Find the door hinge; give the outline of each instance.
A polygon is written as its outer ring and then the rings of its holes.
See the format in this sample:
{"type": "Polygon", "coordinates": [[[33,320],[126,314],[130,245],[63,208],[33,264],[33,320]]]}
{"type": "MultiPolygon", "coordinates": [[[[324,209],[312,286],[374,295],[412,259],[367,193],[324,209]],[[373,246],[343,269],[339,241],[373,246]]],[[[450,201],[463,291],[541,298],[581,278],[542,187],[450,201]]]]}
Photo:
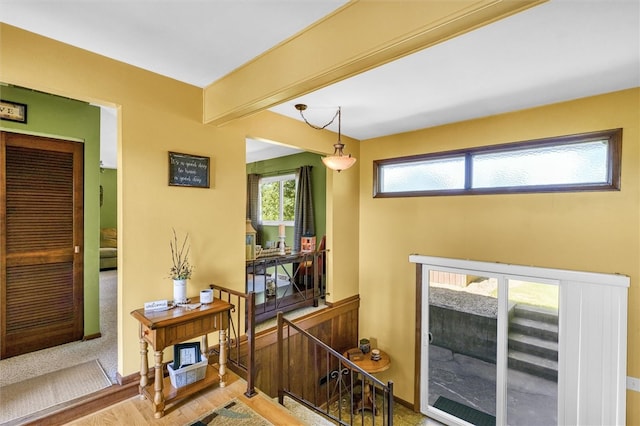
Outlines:
{"type": "Polygon", "coordinates": [[[78,245],[74,246],[74,253],[78,254],[79,252],[80,254],[80,247],[81,246],[78,245]]]}

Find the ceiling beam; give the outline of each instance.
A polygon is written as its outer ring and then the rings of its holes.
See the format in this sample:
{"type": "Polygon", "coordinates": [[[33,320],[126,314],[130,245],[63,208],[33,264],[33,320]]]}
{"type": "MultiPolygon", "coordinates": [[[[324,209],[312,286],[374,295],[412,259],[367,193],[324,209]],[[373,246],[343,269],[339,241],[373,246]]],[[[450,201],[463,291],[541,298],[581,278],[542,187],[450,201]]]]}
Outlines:
{"type": "Polygon", "coordinates": [[[203,122],[220,125],[247,116],[295,98],[444,41],[546,1],[542,0],[468,0],[446,1],[393,1],[359,0],[351,2],[309,27],[206,87],[203,94],[203,122]]]}

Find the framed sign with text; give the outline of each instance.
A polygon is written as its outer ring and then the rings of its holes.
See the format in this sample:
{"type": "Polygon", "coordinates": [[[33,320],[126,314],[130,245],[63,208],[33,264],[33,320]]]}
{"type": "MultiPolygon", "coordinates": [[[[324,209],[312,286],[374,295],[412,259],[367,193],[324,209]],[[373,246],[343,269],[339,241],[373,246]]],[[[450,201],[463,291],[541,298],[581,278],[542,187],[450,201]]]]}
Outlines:
{"type": "Polygon", "coordinates": [[[22,123],[27,123],[27,105],[25,104],[15,102],[6,100],[0,100],[0,119],[22,123]]]}
{"type": "Polygon", "coordinates": [[[197,363],[201,361],[201,357],[200,342],[189,342],[187,343],[179,343],[174,345],[174,358],[173,369],[175,370],[197,363]]]}
{"type": "Polygon", "coordinates": [[[206,157],[174,152],[169,152],[169,186],[195,187],[210,188],[210,158],[206,157]]]}

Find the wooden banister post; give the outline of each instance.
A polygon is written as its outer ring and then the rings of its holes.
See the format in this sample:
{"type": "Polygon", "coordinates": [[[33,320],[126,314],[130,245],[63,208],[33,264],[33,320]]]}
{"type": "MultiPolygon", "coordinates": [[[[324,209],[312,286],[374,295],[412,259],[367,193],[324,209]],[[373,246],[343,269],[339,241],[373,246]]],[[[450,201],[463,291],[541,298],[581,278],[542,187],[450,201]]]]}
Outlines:
{"type": "Polygon", "coordinates": [[[283,340],[283,314],[280,310],[277,314],[277,351],[278,357],[277,368],[277,372],[278,400],[281,405],[284,405],[283,380],[284,361],[283,340]]]}

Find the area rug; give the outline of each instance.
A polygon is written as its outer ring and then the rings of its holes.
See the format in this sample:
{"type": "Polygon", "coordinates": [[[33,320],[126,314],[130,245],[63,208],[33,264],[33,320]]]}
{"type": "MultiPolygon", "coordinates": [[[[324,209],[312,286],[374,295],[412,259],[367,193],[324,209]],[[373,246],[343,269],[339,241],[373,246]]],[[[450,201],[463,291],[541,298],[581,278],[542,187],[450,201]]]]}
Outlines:
{"type": "Polygon", "coordinates": [[[475,409],[442,396],[439,396],[433,407],[448,413],[477,426],[496,426],[496,418],[491,415],[475,409]]]}
{"type": "Polygon", "coordinates": [[[2,407],[0,411],[0,424],[15,424],[21,418],[52,409],[60,408],[71,401],[111,386],[111,382],[96,359],[85,363],[49,373],[23,381],[0,387],[0,399],[2,407]]]}
{"type": "Polygon", "coordinates": [[[190,426],[202,426],[206,425],[227,426],[225,425],[234,426],[254,425],[259,426],[274,426],[268,421],[242,402],[236,398],[227,403],[223,406],[217,408],[201,417],[194,422],[187,423],[190,426]]]}

